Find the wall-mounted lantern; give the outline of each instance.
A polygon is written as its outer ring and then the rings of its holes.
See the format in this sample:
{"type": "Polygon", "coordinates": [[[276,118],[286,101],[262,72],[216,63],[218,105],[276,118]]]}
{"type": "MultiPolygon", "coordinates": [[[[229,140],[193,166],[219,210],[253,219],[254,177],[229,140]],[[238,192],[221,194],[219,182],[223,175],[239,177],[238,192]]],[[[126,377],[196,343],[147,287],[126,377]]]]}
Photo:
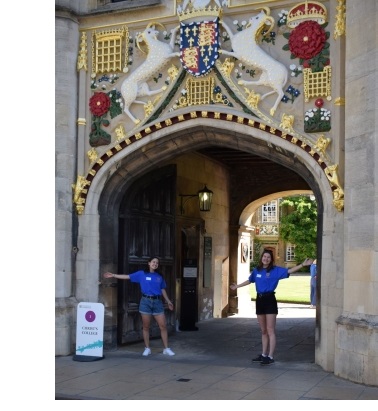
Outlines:
{"type": "Polygon", "coordinates": [[[213,192],[207,188],[206,184],[205,187],[201,190],[199,190],[197,194],[179,194],[180,198],[181,196],[180,212],[182,216],[184,213],[184,206],[189,199],[197,197],[199,202],[199,207],[200,211],[210,211],[211,209],[212,200],[213,192]],[[184,203],[184,197],[188,197],[185,201],[184,203]]]}

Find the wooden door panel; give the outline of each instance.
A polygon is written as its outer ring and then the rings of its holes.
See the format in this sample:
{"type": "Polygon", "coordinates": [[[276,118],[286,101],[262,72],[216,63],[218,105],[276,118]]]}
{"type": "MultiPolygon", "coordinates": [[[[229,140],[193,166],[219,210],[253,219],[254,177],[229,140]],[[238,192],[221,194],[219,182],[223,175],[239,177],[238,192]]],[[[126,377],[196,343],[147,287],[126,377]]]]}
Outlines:
{"type": "MultiPolygon", "coordinates": [[[[120,272],[129,273],[146,268],[148,258],[155,256],[159,258],[160,262],[158,271],[164,278],[167,284],[167,295],[175,301],[175,286],[176,276],[174,271],[175,263],[175,202],[176,180],[176,168],[168,167],[148,175],[133,185],[127,193],[121,206],[120,219],[120,253],[119,257],[120,267],[120,272]]],[[[141,319],[138,309],[141,295],[139,285],[126,281],[118,281],[118,343],[123,344],[143,340],[141,319]]],[[[172,332],[175,328],[175,312],[169,311],[165,303],[168,331],[172,332]]],[[[160,331],[155,321],[151,321],[150,337],[160,337],[160,331]]]]}

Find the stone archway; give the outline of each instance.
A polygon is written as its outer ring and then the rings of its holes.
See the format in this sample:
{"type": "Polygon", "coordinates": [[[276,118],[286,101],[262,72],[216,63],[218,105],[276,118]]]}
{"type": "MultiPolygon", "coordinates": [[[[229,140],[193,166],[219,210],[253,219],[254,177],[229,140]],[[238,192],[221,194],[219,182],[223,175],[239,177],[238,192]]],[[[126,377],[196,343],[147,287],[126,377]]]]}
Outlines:
{"type": "MultiPolygon", "coordinates": [[[[322,169],[321,162],[303,148],[264,130],[249,127],[245,125],[228,122],[219,123],[213,119],[196,118],[188,121],[184,124],[178,123],[167,129],[154,132],[110,156],[96,172],[87,195],[83,222],[86,216],[97,219],[98,232],[92,228],[90,236],[83,237],[81,241],[102,244],[102,249],[93,250],[94,262],[97,257],[99,273],[112,268],[112,262],[116,260],[113,246],[103,244],[101,233],[106,231],[116,242],[117,234],[114,223],[115,213],[126,189],[138,178],[147,172],[173,161],[179,156],[211,146],[234,148],[257,155],[270,160],[281,174],[283,170],[288,170],[287,175],[293,173],[301,178],[293,181],[304,185],[322,199],[322,213],[326,213],[328,219],[336,220],[339,216],[332,202],[332,192],[329,182],[322,169]]],[[[278,191],[277,186],[265,184],[264,180],[254,190],[248,187],[243,195],[237,196],[237,201],[227,206],[231,210],[229,225],[229,244],[237,244],[237,229],[235,232],[242,211],[246,205],[261,197],[278,191]]],[[[237,266],[234,261],[235,249],[230,245],[227,257],[229,257],[229,278],[237,266]]],[[[336,230],[329,232],[327,241],[331,241],[336,234],[336,230]]],[[[285,176],[277,174],[277,182],[284,184],[285,176]]],[[[99,298],[98,289],[92,288],[93,298],[99,298]]],[[[269,175],[270,169],[261,170],[261,175],[269,175]]],[[[83,272],[83,277],[87,277],[93,273],[83,272]]],[[[291,189],[301,189],[294,184],[291,189]]],[[[229,186],[230,198],[234,196],[229,186]]],[[[331,336],[322,334],[328,340],[331,336]]],[[[328,250],[325,258],[330,258],[328,250]]],[[[322,228],[319,232],[324,233],[322,228]]]]}

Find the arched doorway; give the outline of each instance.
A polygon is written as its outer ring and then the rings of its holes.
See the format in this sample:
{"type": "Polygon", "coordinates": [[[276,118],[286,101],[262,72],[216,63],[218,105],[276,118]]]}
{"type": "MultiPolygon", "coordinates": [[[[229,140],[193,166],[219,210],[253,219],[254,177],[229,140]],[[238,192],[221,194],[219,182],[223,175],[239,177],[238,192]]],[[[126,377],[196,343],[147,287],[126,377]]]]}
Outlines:
{"type": "MultiPolygon", "coordinates": [[[[264,196],[277,192],[282,188],[294,190],[305,189],[313,191],[320,199],[329,188],[327,180],[312,170],[316,161],[306,152],[300,153],[295,146],[292,151],[290,143],[257,129],[247,139],[243,127],[221,122],[222,129],[215,127],[219,124],[213,120],[206,120],[206,126],[199,127],[198,121],[189,121],[184,132],[179,126],[180,131],[159,135],[159,139],[150,139],[142,150],[127,152],[112,161],[118,167],[104,182],[99,208],[100,212],[100,236],[112,238],[113,244],[119,244],[119,233],[118,224],[115,220],[123,200],[130,187],[139,179],[149,174],[151,176],[163,167],[175,164],[178,170],[176,184],[181,184],[184,179],[189,184],[188,175],[199,174],[204,178],[211,179],[216,204],[210,215],[205,216],[205,235],[211,235],[213,241],[212,278],[211,286],[206,291],[206,295],[200,293],[198,303],[199,321],[204,311],[204,304],[215,299],[222,299],[222,304],[218,308],[221,313],[227,313],[229,301],[224,302],[224,292],[228,290],[228,281],[234,281],[237,270],[239,218],[246,206],[264,196]],[[203,158],[204,166],[200,172],[196,168],[197,163],[189,156],[195,156],[203,158]],[[217,227],[220,222],[227,225],[227,233],[217,234],[217,227]],[[209,164],[216,164],[218,168],[216,173],[205,173],[209,164]],[[222,158],[216,158],[213,147],[222,149],[222,158]],[[219,244],[225,234],[227,238],[227,244],[219,244]],[[218,171],[222,171],[227,180],[220,179],[218,171]],[[228,195],[220,201],[221,190],[228,195]],[[142,170],[139,165],[147,158],[142,170]],[[181,174],[183,169],[188,170],[186,175],[181,174]],[[213,225],[214,215],[217,222],[213,225]],[[231,164],[228,155],[233,158],[231,164]],[[160,148],[167,147],[166,151],[160,148]],[[244,156],[244,161],[239,160],[244,156]]],[[[118,255],[108,247],[100,250],[100,266],[104,267],[110,261],[114,264],[118,264],[118,255]]],[[[110,308],[113,334],[118,330],[116,308],[110,308]]],[[[177,282],[177,272],[175,294],[176,304],[180,309],[181,289],[177,282]]],[[[213,315],[216,304],[212,302],[206,309],[206,315],[213,315]]],[[[114,302],[110,300],[110,307],[115,307],[114,302]]],[[[203,278],[199,278],[199,283],[203,284],[203,278]]],[[[180,217],[176,207],[176,217],[180,217]]],[[[203,268],[203,258],[199,264],[203,268]]]]}

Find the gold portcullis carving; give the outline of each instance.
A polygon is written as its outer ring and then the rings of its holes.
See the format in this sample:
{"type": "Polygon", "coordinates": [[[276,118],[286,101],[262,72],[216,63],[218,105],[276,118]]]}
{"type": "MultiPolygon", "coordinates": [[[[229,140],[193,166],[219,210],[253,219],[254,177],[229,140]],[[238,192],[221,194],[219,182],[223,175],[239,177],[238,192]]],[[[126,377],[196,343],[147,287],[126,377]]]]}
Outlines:
{"type": "Polygon", "coordinates": [[[322,71],[318,72],[313,72],[311,68],[306,68],[303,70],[304,78],[304,86],[305,102],[308,102],[310,98],[315,97],[325,96],[328,101],[332,100],[331,99],[331,66],[325,66],[322,71]]]}
{"type": "Polygon", "coordinates": [[[197,79],[195,78],[189,78],[186,83],[186,88],[188,93],[188,97],[187,97],[189,105],[202,105],[210,104],[212,100],[213,93],[214,87],[214,77],[210,75],[209,77],[197,79]]]}
{"type": "Polygon", "coordinates": [[[99,73],[122,72],[125,68],[127,69],[128,54],[129,34],[127,27],[125,26],[119,29],[107,30],[100,32],[94,31],[92,37],[92,77],[99,73]],[[121,59],[124,54],[124,60],[121,59]]]}

